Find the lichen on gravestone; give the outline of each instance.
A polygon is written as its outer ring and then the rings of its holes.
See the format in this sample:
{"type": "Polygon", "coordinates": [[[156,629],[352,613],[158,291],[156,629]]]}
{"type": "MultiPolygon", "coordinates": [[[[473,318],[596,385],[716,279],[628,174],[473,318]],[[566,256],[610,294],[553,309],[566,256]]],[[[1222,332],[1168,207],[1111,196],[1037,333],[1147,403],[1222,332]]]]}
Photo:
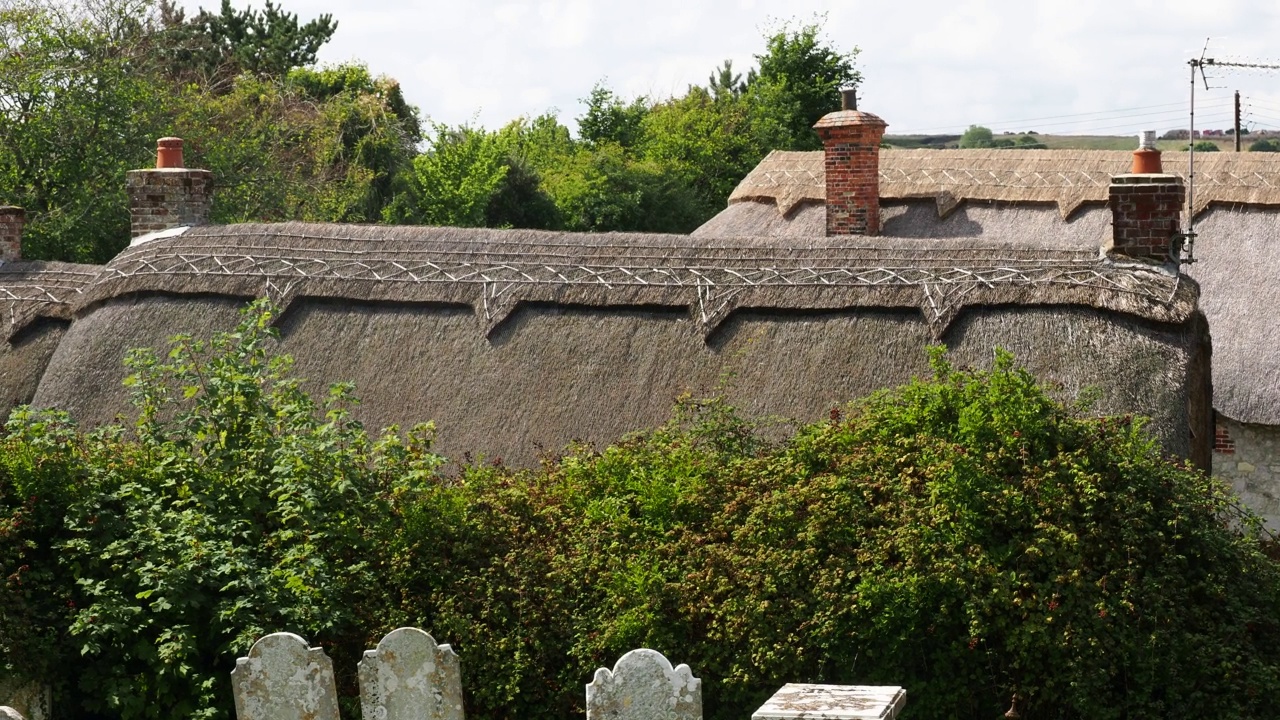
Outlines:
{"type": "Polygon", "coordinates": [[[358,669],[363,720],[463,720],[464,714],[459,659],[448,644],[437,644],[432,636],[418,628],[400,628],[386,635],[375,650],[365,652],[358,669]]]}
{"type": "Polygon", "coordinates": [[[587,720],[702,720],[701,681],[694,677],[688,665],[682,664],[674,668],[662,653],[649,649],[637,649],[626,654],[618,660],[613,669],[601,668],[596,671],[593,681],[586,686],[587,720]]]}
{"type": "Polygon", "coordinates": [[[321,648],[310,648],[306,640],[292,633],[275,633],[259,638],[246,657],[238,658],[232,678],[237,720],[339,720],[337,698],[331,661],[321,648]]]}
{"type": "Polygon", "coordinates": [[[7,706],[0,706],[0,720],[25,720],[21,714],[16,710],[7,706]]]}

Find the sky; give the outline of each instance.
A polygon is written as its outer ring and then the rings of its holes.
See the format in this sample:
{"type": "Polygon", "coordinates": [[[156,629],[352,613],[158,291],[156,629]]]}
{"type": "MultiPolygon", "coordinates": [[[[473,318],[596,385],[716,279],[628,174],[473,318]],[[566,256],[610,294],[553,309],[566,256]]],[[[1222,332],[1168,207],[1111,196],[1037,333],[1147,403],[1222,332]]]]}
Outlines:
{"type": "MultiPolygon", "coordinates": [[[[397,78],[408,100],[433,121],[497,128],[518,117],[554,112],[572,128],[584,109],[581,101],[598,82],[627,98],[643,95],[656,100],[682,94],[689,84],[702,84],[726,58],[745,71],[764,48],[764,34],[784,23],[823,22],[827,43],[840,50],[859,48],[860,108],[883,117],[892,133],[958,133],[975,123],[997,131],[1120,135],[1187,126],[1190,89],[1189,59],[1205,56],[1218,60],[1280,65],[1280,49],[1266,42],[1280,37],[1280,4],[1272,0],[1056,0],[1052,2],[989,0],[547,0],[528,2],[489,0],[280,0],[281,7],[306,19],[328,12],[339,23],[336,34],[320,53],[321,62],[363,61],[373,73],[397,78]]],[[[1196,128],[1230,128],[1234,90],[1242,93],[1246,127],[1280,129],[1280,71],[1210,69],[1209,90],[1197,79],[1196,128]]],[[[185,1],[189,7],[217,7],[217,0],[185,1]]]]}

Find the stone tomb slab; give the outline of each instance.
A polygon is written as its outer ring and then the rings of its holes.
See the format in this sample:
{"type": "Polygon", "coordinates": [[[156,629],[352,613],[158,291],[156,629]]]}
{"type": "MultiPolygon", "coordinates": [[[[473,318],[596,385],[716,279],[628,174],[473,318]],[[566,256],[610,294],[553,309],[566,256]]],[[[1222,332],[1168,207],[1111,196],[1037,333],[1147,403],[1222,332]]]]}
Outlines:
{"type": "Polygon", "coordinates": [[[854,686],[792,683],[785,685],[750,717],[754,720],[894,720],[900,713],[906,702],[906,692],[902,687],[884,686],[854,686]]]}

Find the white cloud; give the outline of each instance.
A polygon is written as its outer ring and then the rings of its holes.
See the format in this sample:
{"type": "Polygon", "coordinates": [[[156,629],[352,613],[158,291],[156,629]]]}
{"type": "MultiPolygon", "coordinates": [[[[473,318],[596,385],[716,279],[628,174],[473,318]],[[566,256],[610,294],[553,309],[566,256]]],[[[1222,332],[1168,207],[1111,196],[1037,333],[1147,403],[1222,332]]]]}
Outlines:
{"type": "MultiPolygon", "coordinates": [[[[701,82],[727,57],[744,71],[762,48],[761,30],[791,17],[805,22],[818,13],[827,13],[826,35],[836,47],[862,47],[859,63],[865,78],[862,107],[884,117],[894,131],[918,130],[959,131],[971,123],[997,124],[1043,117],[1024,129],[1129,133],[1151,126],[1163,129],[1184,122],[1189,60],[1212,35],[1211,50],[1219,56],[1266,58],[1272,38],[1280,36],[1280,6],[1260,0],[1085,0],[1032,3],[1008,0],[917,0],[911,3],[876,0],[790,0],[781,13],[777,4],[755,0],[654,0],[644,3],[597,0],[410,2],[405,0],[282,0],[282,6],[304,18],[332,12],[340,28],[321,56],[328,61],[363,60],[374,71],[399,78],[409,99],[436,120],[455,124],[474,118],[490,128],[555,107],[566,122],[582,112],[579,102],[601,78],[624,95],[669,96],[701,82]],[[1161,104],[1163,112],[1121,111],[1161,104]]],[[[1219,73],[1216,89],[1202,95],[1205,121],[1222,127],[1231,90],[1241,89],[1252,102],[1254,119],[1280,128],[1280,75],[1243,72],[1219,73]]]]}

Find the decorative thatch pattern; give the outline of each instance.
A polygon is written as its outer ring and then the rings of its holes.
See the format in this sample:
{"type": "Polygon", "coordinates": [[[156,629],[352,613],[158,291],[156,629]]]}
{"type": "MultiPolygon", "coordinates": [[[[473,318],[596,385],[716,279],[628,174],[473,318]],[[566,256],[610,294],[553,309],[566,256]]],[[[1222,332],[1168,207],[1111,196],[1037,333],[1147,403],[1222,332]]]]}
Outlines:
{"type": "Polygon", "coordinates": [[[71,320],[72,308],[77,302],[83,289],[95,280],[101,271],[102,267],[51,262],[28,261],[22,262],[0,263],[0,302],[6,321],[1,332],[4,340],[8,340],[37,318],[44,317],[71,320]]]}
{"type": "MultiPolygon", "coordinates": [[[[1111,176],[1130,172],[1133,153],[1124,151],[1031,150],[1000,149],[996,150],[883,150],[880,155],[880,193],[882,200],[934,199],[940,215],[946,216],[965,201],[994,201],[1010,203],[1055,203],[1065,220],[1086,203],[1106,203],[1111,176]]],[[[1203,213],[1210,205],[1237,203],[1280,206],[1280,156],[1272,153],[1197,153],[1194,214],[1203,213]]],[[[769,155],[741,182],[730,197],[730,204],[752,201],[774,203],[779,213],[787,217],[803,202],[822,203],[825,199],[825,176],[822,152],[774,152],[769,155]]],[[[1170,152],[1163,154],[1164,171],[1185,177],[1188,170],[1188,153],[1170,152]]]]}
{"type": "Polygon", "coordinates": [[[115,296],[148,292],[210,293],[231,296],[268,295],[285,304],[299,296],[375,301],[426,302],[472,305],[484,332],[491,333],[519,304],[536,303],[594,306],[686,306],[707,336],[737,308],[811,309],[861,307],[919,307],[937,338],[966,305],[1021,304],[1076,304],[1126,313],[1161,322],[1183,323],[1195,307],[1195,288],[1177,277],[1145,265],[1120,265],[1100,258],[1098,249],[1058,249],[972,244],[937,249],[885,238],[882,242],[806,248],[776,247],[674,236],[626,234],[590,235],[442,228],[281,224],[197,228],[179,237],[157,240],[125,251],[108,265],[80,301],[86,306],[115,296]]]}
{"type": "Polygon", "coordinates": [[[815,419],[841,403],[926,371],[924,345],[943,340],[962,364],[989,363],[992,346],[1005,346],[1069,397],[1091,386],[1105,389],[1101,410],[1150,413],[1168,451],[1185,455],[1204,445],[1207,410],[1188,412],[1206,394],[1206,338],[1197,308],[1197,284],[1152,266],[1107,262],[1093,242],[1058,248],[958,237],[943,245],[907,238],[857,238],[787,248],[770,239],[621,234],[593,235],[473,229],[281,224],[204,227],[130,248],[102,269],[71,304],[76,320],[63,334],[34,395],[36,405],[62,407],[90,425],[127,411],[121,361],[130,347],[161,347],[173,333],[205,335],[232,327],[244,299],[267,294],[289,306],[281,321],[283,346],[316,391],[331,381],[354,380],[364,401],[356,415],[371,426],[436,419],[444,453],[487,452],[521,464],[534,461],[538,446],[554,451],[573,438],[603,443],[665,419],[674,396],[687,390],[709,394],[729,376],[728,396],[750,414],[815,419]]]}

